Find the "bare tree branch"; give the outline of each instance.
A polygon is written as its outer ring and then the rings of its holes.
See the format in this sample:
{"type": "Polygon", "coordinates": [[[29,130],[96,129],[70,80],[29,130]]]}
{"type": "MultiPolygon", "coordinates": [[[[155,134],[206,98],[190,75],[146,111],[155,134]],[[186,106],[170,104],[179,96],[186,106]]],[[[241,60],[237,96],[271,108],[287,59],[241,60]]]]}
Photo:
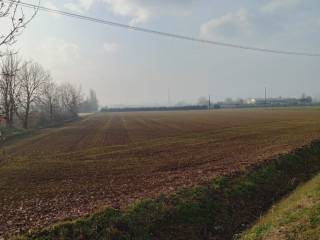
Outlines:
{"type": "MultiPolygon", "coordinates": [[[[9,30],[0,30],[0,47],[5,46],[10,46],[16,43],[17,39],[17,37],[21,35],[23,31],[26,27],[34,18],[38,12],[38,7],[34,9],[34,11],[32,15],[28,17],[27,18],[21,6],[19,8],[20,0],[0,0],[0,21],[2,20],[4,21],[10,19],[10,23],[9,30]]],[[[38,6],[40,5],[40,0],[39,1],[38,6]]],[[[1,57],[1,53],[0,51],[0,55],[1,57]]]]}
{"type": "Polygon", "coordinates": [[[42,66],[37,63],[31,62],[25,62],[20,69],[18,77],[19,81],[20,88],[21,88],[19,97],[17,98],[18,104],[18,109],[17,114],[22,119],[23,127],[27,129],[29,126],[29,116],[33,105],[40,102],[40,100],[42,93],[42,88],[46,82],[48,78],[47,72],[43,68],[42,66]]]}
{"type": "Polygon", "coordinates": [[[0,77],[0,110],[5,116],[8,122],[9,127],[13,126],[13,121],[14,115],[16,111],[17,98],[20,91],[20,87],[17,80],[17,74],[19,70],[20,62],[16,54],[14,54],[11,52],[7,52],[6,57],[2,59],[0,67],[1,68],[0,77]]]}

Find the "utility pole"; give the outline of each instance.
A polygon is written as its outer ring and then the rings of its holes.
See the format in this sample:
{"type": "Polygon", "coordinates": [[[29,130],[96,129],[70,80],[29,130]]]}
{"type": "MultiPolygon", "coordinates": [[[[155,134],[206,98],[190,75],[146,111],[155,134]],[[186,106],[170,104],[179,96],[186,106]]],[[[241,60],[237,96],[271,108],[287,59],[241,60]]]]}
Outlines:
{"type": "Polygon", "coordinates": [[[168,99],[168,107],[172,106],[171,105],[171,99],[170,92],[170,88],[168,88],[168,97],[167,95],[168,99]]]}
{"type": "Polygon", "coordinates": [[[267,88],[265,86],[265,106],[267,106],[267,88]]]}

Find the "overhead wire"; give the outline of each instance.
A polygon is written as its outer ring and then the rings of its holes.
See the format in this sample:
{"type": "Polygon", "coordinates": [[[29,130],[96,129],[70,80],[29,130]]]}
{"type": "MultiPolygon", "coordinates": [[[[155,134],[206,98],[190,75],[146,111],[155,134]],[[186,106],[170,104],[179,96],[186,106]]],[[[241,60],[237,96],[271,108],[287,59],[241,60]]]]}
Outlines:
{"type": "Polygon", "coordinates": [[[19,5],[25,7],[47,12],[61,15],[78,19],[107,25],[120,28],[157,35],[178,39],[196,42],[204,44],[208,44],[225,47],[234,48],[253,51],[269,53],[277,54],[292,55],[299,56],[316,57],[320,57],[320,53],[315,53],[294,51],[280,50],[265,48],[256,47],[252,46],[240,45],[231,43],[216,41],[194,37],[156,30],[150,28],[146,28],[134,26],[117,22],[112,21],[99,18],[91,17],[79,14],[63,11],[56,9],[46,7],[39,5],[32,4],[21,1],[7,0],[3,0],[9,2],[14,2],[19,5]]]}

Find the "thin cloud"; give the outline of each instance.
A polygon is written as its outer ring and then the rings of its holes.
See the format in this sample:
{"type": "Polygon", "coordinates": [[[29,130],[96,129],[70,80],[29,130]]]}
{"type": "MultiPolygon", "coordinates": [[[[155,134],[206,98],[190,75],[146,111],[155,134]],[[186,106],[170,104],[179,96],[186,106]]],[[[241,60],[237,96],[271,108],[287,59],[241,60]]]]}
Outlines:
{"type": "Polygon", "coordinates": [[[118,48],[118,44],[113,42],[110,43],[106,42],[103,44],[103,50],[107,53],[115,52],[118,48]]]}
{"type": "Polygon", "coordinates": [[[270,0],[268,3],[263,6],[262,6],[261,10],[266,13],[273,13],[279,10],[285,9],[289,9],[298,5],[303,1],[301,0],[270,0]]]}
{"type": "Polygon", "coordinates": [[[65,8],[70,10],[74,12],[80,13],[82,14],[87,11],[91,8],[95,1],[96,0],[76,0],[78,1],[70,2],[69,2],[65,4],[64,5],[65,8]]]}
{"type": "Polygon", "coordinates": [[[66,3],[65,5],[64,3],[64,8],[65,8],[72,11],[73,12],[79,13],[82,14],[84,13],[84,11],[78,4],[70,3],[66,3]]]}
{"type": "Polygon", "coordinates": [[[179,15],[184,16],[191,13],[190,7],[197,1],[193,0],[183,0],[185,1],[177,0],[166,0],[162,1],[154,0],[76,0],[70,1],[63,5],[65,8],[78,13],[84,13],[90,9],[94,4],[98,2],[106,4],[108,10],[109,10],[115,15],[125,17],[129,19],[129,25],[135,25],[142,24],[147,22],[153,17],[161,15],[170,15],[177,16],[179,15]]]}
{"type": "Polygon", "coordinates": [[[52,1],[50,1],[46,0],[48,1],[44,1],[43,6],[51,9],[57,10],[59,9],[55,6],[57,5],[54,5],[52,1]]]}
{"type": "Polygon", "coordinates": [[[142,4],[138,4],[137,2],[128,0],[104,0],[110,7],[113,13],[117,15],[128,17],[131,19],[129,24],[133,25],[146,22],[152,15],[152,11],[146,7],[142,4]]]}
{"type": "Polygon", "coordinates": [[[235,13],[228,13],[218,18],[214,18],[204,23],[200,26],[200,35],[203,37],[211,37],[220,36],[224,37],[237,35],[241,35],[248,34],[251,30],[251,24],[249,16],[247,10],[243,8],[238,9],[235,13]]]}
{"type": "Polygon", "coordinates": [[[53,68],[58,67],[67,67],[74,64],[81,58],[80,50],[78,45],[72,42],[66,41],[62,39],[54,38],[46,38],[42,43],[37,50],[37,54],[38,58],[42,60],[46,66],[53,68]]]}

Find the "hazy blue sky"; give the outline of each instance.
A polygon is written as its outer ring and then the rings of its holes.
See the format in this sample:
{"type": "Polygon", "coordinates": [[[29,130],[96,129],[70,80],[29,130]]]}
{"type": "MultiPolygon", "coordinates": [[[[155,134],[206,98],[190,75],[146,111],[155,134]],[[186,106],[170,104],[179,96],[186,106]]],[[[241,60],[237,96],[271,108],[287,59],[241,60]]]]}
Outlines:
{"type": "MultiPolygon", "coordinates": [[[[303,92],[316,97],[320,97],[320,58],[300,57],[269,54],[213,46],[140,33],[56,15],[40,12],[21,37],[17,46],[25,58],[32,58],[51,71],[55,80],[60,82],[67,81],[81,85],[84,90],[90,88],[95,89],[102,105],[121,104],[167,104],[167,93],[170,88],[172,102],[184,101],[194,102],[201,96],[212,95],[213,100],[220,100],[229,97],[263,97],[265,85],[270,96],[300,96],[303,92]]],[[[227,0],[161,0],[43,0],[41,5],[142,27],[153,28],[158,30],[231,43],[286,50],[320,53],[320,0],[239,0],[235,1],[227,0]]]]}

